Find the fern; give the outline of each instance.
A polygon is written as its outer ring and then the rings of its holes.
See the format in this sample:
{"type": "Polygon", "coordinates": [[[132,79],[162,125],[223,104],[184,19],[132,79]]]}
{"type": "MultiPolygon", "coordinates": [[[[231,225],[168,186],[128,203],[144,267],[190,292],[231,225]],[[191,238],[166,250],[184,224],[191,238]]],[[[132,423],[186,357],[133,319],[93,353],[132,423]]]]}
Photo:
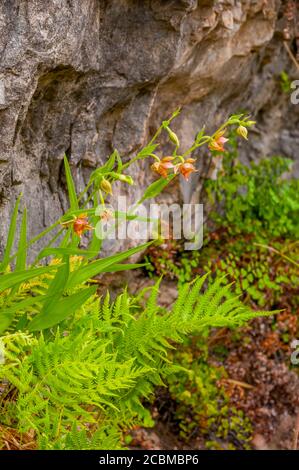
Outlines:
{"type": "Polygon", "coordinates": [[[120,448],[121,428],[149,420],[149,415],[143,404],[143,400],[149,397],[156,385],[163,385],[169,374],[178,368],[170,362],[168,351],[189,334],[198,333],[208,326],[236,326],[267,312],[253,312],[232,295],[228,286],[223,287],[218,280],[202,292],[207,275],[181,288],[173,308],[168,311],[158,305],[159,282],[152,288],[149,297],[140,304],[125,291],[112,303],[108,293],[103,300],[94,297],[76,312],[73,318],[62,322],[59,328],[46,331],[37,337],[23,333],[6,334],[2,339],[5,350],[5,363],[0,368],[0,380],[9,381],[18,392],[17,400],[13,405],[20,432],[35,430],[40,448],[74,448],[78,449],[101,448],[120,448]]]}

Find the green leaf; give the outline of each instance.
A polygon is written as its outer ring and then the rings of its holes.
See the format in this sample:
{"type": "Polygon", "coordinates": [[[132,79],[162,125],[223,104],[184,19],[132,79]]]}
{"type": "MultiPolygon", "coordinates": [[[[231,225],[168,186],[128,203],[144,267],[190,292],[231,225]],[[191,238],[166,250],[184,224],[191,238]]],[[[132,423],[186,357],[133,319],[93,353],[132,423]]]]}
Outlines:
{"type": "MultiPolygon", "coordinates": [[[[27,212],[26,208],[25,208],[23,213],[20,232],[20,236],[18,248],[15,268],[15,272],[22,271],[26,269],[27,249],[27,212]]],[[[20,285],[15,285],[11,293],[12,297],[18,290],[20,285]]]]}
{"type": "Polygon", "coordinates": [[[118,153],[117,150],[114,150],[112,154],[109,157],[108,161],[100,168],[102,174],[103,173],[107,173],[113,170],[118,153]]]}
{"type": "Polygon", "coordinates": [[[111,269],[113,265],[118,264],[124,260],[137,253],[145,249],[154,242],[149,242],[144,244],[126,251],[103,259],[97,260],[89,264],[82,267],[75,271],[70,274],[69,281],[67,285],[67,289],[72,288],[87,281],[100,273],[107,272],[108,267],[111,269]]]}
{"type": "MultiPolygon", "coordinates": [[[[92,235],[92,239],[89,245],[89,252],[94,252],[97,254],[88,256],[89,260],[90,259],[100,254],[101,249],[102,245],[102,239],[98,238],[96,234],[96,230],[94,230],[92,235]]],[[[96,226],[97,222],[99,221],[99,217],[94,215],[91,219],[91,224],[92,226],[96,226]]],[[[99,205],[98,194],[95,194],[93,199],[94,207],[96,207],[99,205]]]]}
{"type": "Polygon", "coordinates": [[[123,164],[120,156],[118,152],[118,151],[115,150],[116,154],[117,164],[117,173],[121,173],[123,166],[123,164]]]}
{"type": "Polygon", "coordinates": [[[116,149],[109,157],[108,161],[102,166],[93,171],[90,177],[90,182],[92,182],[96,181],[100,176],[101,179],[101,175],[109,173],[112,171],[115,165],[116,158],[117,158],[118,164],[119,166],[120,162],[119,160],[120,158],[116,149]]]}
{"type": "Polygon", "coordinates": [[[27,248],[32,245],[34,244],[42,238],[44,237],[58,226],[59,226],[60,222],[59,220],[53,224],[40,233],[32,239],[31,239],[27,245],[27,248]]]}
{"type": "Polygon", "coordinates": [[[69,198],[70,206],[71,210],[75,210],[79,209],[78,201],[76,193],[75,186],[71,172],[68,160],[65,154],[64,158],[64,162],[66,178],[67,185],[69,198]]]}
{"type": "Polygon", "coordinates": [[[72,256],[88,256],[90,257],[95,256],[99,253],[97,251],[85,250],[77,248],[66,248],[60,247],[62,248],[47,248],[41,251],[40,256],[39,254],[39,259],[50,256],[54,256],[56,257],[65,255],[72,256]]]}
{"type": "Polygon", "coordinates": [[[44,295],[40,295],[42,296],[32,297],[28,298],[20,302],[15,303],[14,305],[0,312],[0,335],[4,333],[9,327],[13,321],[17,312],[18,312],[37,303],[45,301],[48,298],[44,295]]]}
{"type": "Polygon", "coordinates": [[[16,233],[17,221],[18,215],[18,211],[22,195],[21,193],[17,199],[13,212],[10,223],[6,245],[2,262],[0,266],[0,271],[5,271],[9,264],[10,260],[10,254],[13,247],[14,242],[16,233]]]}
{"type": "Polygon", "coordinates": [[[159,144],[151,144],[145,147],[139,152],[138,151],[137,158],[140,159],[150,155],[154,152],[158,145],[159,144]]]}
{"type": "Polygon", "coordinates": [[[150,263],[140,263],[138,264],[114,264],[111,268],[107,268],[105,271],[107,274],[107,272],[111,273],[112,272],[118,272],[123,271],[136,269],[145,267],[150,265],[150,263]]]}
{"type": "Polygon", "coordinates": [[[143,195],[143,196],[138,203],[139,204],[146,200],[147,199],[153,198],[159,195],[168,184],[174,179],[176,175],[172,174],[165,178],[161,178],[152,183],[146,190],[143,195]]]}
{"type": "Polygon", "coordinates": [[[67,248],[69,243],[70,238],[71,240],[73,230],[72,227],[68,227],[64,236],[62,240],[61,241],[59,248],[67,248]]]}
{"type": "Polygon", "coordinates": [[[60,323],[64,320],[69,316],[75,313],[78,308],[82,307],[87,300],[96,293],[97,287],[93,286],[80,291],[57,302],[55,307],[50,314],[43,312],[34,317],[32,321],[30,322],[28,327],[29,331],[35,331],[50,328],[60,323]]]}
{"type": "Polygon", "coordinates": [[[58,268],[55,276],[51,282],[47,291],[48,300],[45,303],[41,312],[41,314],[47,314],[51,315],[52,311],[56,309],[56,305],[59,300],[63,294],[66,285],[68,280],[69,276],[70,269],[69,256],[64,256],[63,261],[65,262],[60,266],[58,268]]]}
{"type": "Polygon", "coordinates": [[[27,211],[25,207],[24,210],[21,224],[20,235],[16,262],[15,271],[21,271],[26,269],[27,249],[27,211]]]}
{"type": "Polygon", "coordinates": [[[27,281],[31,279],[50,272],[58,268],[55,266],[48,266],[46,267],[36,268],[28,270],[11,273],[5,274],[0,276],[0,292],[7,289],[12,287],[17,284],[27,281]]]}

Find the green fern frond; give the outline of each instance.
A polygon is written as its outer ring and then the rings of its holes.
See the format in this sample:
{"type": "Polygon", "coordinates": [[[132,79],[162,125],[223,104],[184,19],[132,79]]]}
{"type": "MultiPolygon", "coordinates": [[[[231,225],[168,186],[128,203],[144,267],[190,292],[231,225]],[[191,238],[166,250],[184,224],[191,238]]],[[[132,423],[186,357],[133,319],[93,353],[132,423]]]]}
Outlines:
{"type": "Polygon", "coordinates": [[[93,297],[81,308],[74,312],[73,318],[63,322],[60,328],[54,328],[44,336],[39,334],[35,336],[22,333],[7,334],[2,337],[5,353],[5,362],[0,367],[0,380],[9,382],[17,391],[18,396],[14,407],[19,429],[25,432],[31,429],[35,430],[40,448],[63,449],[120,448],[121,427],[133,426],[137,422],[150,422],[149,414],[142,402],[152,394],[156,386],[163,386],[167,376],[173,372],[177,366],[170,361],[169,350],[189,334],[197,334],[209,327],[222,326],[237,326],[257,316],[273,314],[273,312],[253,312],[230,292],[230,285],[223,285],[223,280],[219,280],[204,289],[207,279],[205,275],[182,287],[173,308],[167,310],[159,306],[158,297],[160,280],[151,290],[150,295],[139,304],[125,291],[112,302],[108,293],[103,300],[93,297]]]}

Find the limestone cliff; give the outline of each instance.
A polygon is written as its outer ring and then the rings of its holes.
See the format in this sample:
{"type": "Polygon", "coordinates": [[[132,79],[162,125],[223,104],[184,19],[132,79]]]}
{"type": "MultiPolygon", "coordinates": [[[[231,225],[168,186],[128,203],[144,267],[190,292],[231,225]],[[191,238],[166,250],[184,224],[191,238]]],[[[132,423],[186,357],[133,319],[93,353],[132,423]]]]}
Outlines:
{"type": "MultiPolygon", "coordinates": [[[[279,75],[285,69],[295,78],[296,71],[284,47],[282,34],[287,22],[283,13],[286,2],[270,0],[163,0],[3,0],[0,5],[0,79],[1,89],[0,112],[0,213],[4,222],[0,228],[1,240],[7,229],[7,221],[16,196],[22,190],[30,213],[30,233],[35,234],[57,218],[66,207],[65,183],[62,162],[63,155],[67,153],[79,189],[92,170],[115,148],[126,158],[141,146],[155,127],[179,105],[184,107],[174,126],[185,147],[204,123],[211,129],[232,112],[244,109],[254,114],[258,122],[245,158],[255,158],[276,153],[298,158],[299,133],[299,106],[291,105],[289,96],[282,92],[279,75]]],[[[134,169],[139,181],[134,192],[140,192],[152,176],[139,166],[134,169]]],[[[292,36],[288,41],[292,48],[292,36]]],[[[185,197],[191,197],[187,190],[185,197]]]]}

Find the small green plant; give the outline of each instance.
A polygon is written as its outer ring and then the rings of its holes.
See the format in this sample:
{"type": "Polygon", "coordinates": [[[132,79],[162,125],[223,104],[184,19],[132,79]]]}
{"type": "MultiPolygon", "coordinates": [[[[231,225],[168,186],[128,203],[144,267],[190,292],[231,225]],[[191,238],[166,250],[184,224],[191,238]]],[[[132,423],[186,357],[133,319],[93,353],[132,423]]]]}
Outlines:
{"type": "Polygon", "coordinates": [[[175,413],[172,419],[178,424],[180,437],[185,441],[189,442],[204,435],[206,448],[215,450],[227,448],[232,449],[240,448],[245,449],[250,448],[249,440],[251,439],[252,431],[249,420],[245,418],[244,414],[229,404],[229,398],[221,384],[222,380],[226,378],[226,370],[222,367],[217,367],[209,361],[208,341],[209,329],[205,329],[200,337],[185,340],[183,344],[173,352],[173,361],[182,367],[168,377],[168,385],[171,398],[176,402],[175,413]]]}
{"type": "Polygon", "coordinates": [[[279,301],[280,297],[287,291],[292,292],[292,301],[295,305],[299,283],[298,269],[299,265],[298,262],[299,256],[297,244],[273,240],[271,247],[261,244],[255,242],[253,236],[232,239],[227,235],[223,235],[222,239],[207,245],[202,255],[201,263],[204,270],[210,270],[213,275],[220,276],[227,275],[227,281],[231,281],[235,284],[233,288],[238,295],[242,295],[244,299],[249,299],[261,307],[265,307],[269,308],[276,305],[279,301]],[[288,248],[293,251],[290,260],[284,258],[284,254],[288,248]]]}
{"type": "Polygon", "coordinates": [[[284,71],[283,70],[280,74],[280,84],[281,88],[284,93],[289,94],[292,92],[292,88],[291,84],[292,82],[289,77],[288,73],[284,71]]]}
{"type": "Polygon", "coordinates": [[[145,259],[146,264],[145,267],[149,277],[158,277],[162,276],[167,279],[176,280],[179,286],[187,282],[190,282],[194,277],[194,270],[198,265],[200,256],[200,252],[196,250],[192,251],[185,251],[182,245],[174,240],[168,240],[160,245],[153,245],[149,247],[146,252],[145,259]]]}
{"type": "Polygon", "coordinates": [[[215,181],[207,179],[206,188],[210,201],[219,205],[218,211],[211,214],[217,224],[227,227],[231,234],[238,233],[253,233],[258,237],[262,239],[284,236],[297,239],[299,231],[299,182],[296,178],[286,179],[282,176],[289,171],[292,161],[281,157],[274,157],[262,160],[257,163],[251,163],[248,167],[238,160],[236,145],[233,141],[233,151],[225,152],[223,160],[223,173],[215,181]]]}

